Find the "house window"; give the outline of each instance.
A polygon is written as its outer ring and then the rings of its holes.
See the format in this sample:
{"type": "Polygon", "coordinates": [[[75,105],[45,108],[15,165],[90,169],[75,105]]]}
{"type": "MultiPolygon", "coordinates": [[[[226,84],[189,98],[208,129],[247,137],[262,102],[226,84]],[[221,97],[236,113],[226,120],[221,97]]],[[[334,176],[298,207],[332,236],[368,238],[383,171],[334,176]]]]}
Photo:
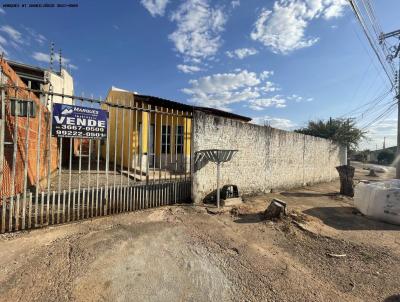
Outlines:
{"type": "Polygon", "coordinates": [[[177,125],[176,127],[175,136],[176,148],[176,152],[177,154],[181,154],[183,153],[184,139],[184,127],[180,125],[177,125]]]}
{"type": "Polygon", "coordinates": [[[171,137],[171,126],[162,125],[162,153],[170,153],[171,137]]]}
{"type": "Polygon", "coordinates": [[[11,106],[11,113],[13,116],[26,117],[29,115],[29,117],[35,117],[36,109],[36,107],[33,101],[29,101],[16,99],[12,99],[10,100],[11,106]],[[29,108],[29,113],[28,111],[28,106],[29,108]]]}

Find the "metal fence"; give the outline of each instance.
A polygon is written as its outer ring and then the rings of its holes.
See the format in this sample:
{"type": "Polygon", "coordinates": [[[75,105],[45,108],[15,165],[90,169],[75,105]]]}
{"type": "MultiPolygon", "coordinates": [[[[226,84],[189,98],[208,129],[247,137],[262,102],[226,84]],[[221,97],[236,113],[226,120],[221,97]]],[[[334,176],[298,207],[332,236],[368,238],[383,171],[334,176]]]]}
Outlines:
{"type": "Polygon", "coordinates": [[[166,107],[157,107],[142,101],[138,102],[133,99],[109,99],[105,100],[54,93],[51,89],[31,89],[29,85],[2,84],[0,88],[1,98],[0,143],[0,182],[1,186],[0,225],[0,233],[40,227],[95,217],[189,201],[191,192],[191,125],[192,113],[166,107]],[[108,111],[107,137],[102,139],[59,137],[52,136],[53,103],[83,106],[108,111]]]}

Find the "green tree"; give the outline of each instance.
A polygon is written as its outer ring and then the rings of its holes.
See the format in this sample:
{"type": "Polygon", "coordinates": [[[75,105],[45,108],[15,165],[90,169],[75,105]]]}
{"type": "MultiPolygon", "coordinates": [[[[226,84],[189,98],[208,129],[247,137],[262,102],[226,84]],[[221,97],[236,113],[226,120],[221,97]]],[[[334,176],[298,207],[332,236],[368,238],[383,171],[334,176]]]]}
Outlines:
{"type": "Polygon", "coordinates": [[[377,157],[378,163],[386,164],[390,164],[394,161],[395,157],[395,155],[394,153],[387,150],[380,151],[377,157]]]}
{"type": "Polygon", "coordinates": [[[361,139],[365,138],[366,131],[359,129],[353,119],[343,119],[339,118],[335,119],[330,118],[329,120],[325,121],[321,120],[313,121],[309,121],[306,127],[299,129],[295,130],[295,132],[302,133],[308,135],[329,139],[337,143],[347,146],[349,151],[353,151],[356,150],[361,139]]]}

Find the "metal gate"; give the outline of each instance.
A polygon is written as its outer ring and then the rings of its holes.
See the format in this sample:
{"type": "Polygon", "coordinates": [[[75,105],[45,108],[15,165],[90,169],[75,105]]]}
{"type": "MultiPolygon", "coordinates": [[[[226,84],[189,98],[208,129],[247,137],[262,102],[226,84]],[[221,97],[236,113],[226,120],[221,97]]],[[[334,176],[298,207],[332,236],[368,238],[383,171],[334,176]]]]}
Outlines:
{"type": "Polygon", "coordinates": [[[1,96],[0,147],[0,182],[1,186],[0,225],[0,233],[41,227],[51,224],[56,224],[119,213],[190,201],[191,185],[191,127],[192,113],[164,107],[157,107],[142,101],[110,99],[105,100],[54,93],[43,89],[39,90],[30,89],[21,82],[11,84],[2,79],[0,88],[1,96]],[[107,137],[102,139],[59,137],[52,136],[53,103],[67,104],[105,110],[108,114],[107,137]]]}

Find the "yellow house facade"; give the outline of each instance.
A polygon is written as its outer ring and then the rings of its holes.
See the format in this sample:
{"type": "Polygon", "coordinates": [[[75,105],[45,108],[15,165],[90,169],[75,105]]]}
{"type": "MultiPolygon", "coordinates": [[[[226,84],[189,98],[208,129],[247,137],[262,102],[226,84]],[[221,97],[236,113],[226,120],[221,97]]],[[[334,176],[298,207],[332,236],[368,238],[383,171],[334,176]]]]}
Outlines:
{"type": "Polygon", "coordinates": [[[108,139],[101,143],[101,157],[109,160],[111,169],[115,165],[118,169],[135,176],[136,178],[153,173],[153,177],[157,177],[163,173],[161,177],[167,177],[173,175],[186,175],[190,170],[191,146],[192,106],[186,105],[155,97],[139,95],[135,93],[114,88],[109,91],[106,101],[101,107],[108,112],[108,139]]]}

